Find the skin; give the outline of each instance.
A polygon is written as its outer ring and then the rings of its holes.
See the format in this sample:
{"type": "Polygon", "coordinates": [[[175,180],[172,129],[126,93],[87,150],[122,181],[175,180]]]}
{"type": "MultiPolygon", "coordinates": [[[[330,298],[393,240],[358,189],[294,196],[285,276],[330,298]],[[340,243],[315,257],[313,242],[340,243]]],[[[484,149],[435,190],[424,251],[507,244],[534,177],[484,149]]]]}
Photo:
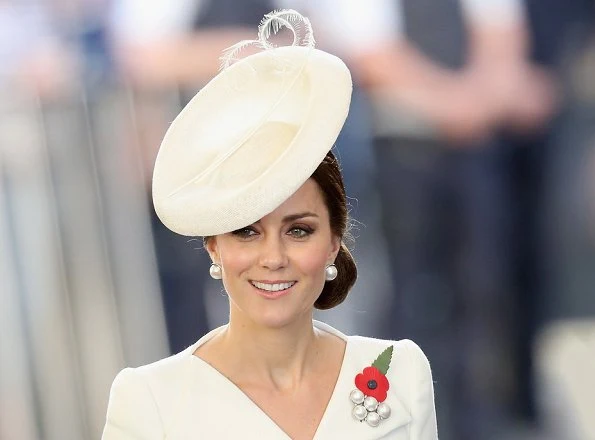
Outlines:
{"type": "Polygon", "coordinates": [[[228,327],[198,349],[195,354],[214,367],[237,386],[292,438],[312,438],[328,404],[340,371],[345,349],[345,342],[335,336],[314,328],[312,323],[314,303],[323,289],[326,266],[334,261],[340,248],[340,239],[331,232],[328,210],[317,183],[310,178],[300,189],[275,210],[247,228],[210,238],[207,243],[207,249],[213,262],[220,264],[223,270],[223,283],[230,299],[230,321],[228,327]],[[252,281],[267,282],[296,282],[279,297],[271,298],[254,286],[252,281]]]}

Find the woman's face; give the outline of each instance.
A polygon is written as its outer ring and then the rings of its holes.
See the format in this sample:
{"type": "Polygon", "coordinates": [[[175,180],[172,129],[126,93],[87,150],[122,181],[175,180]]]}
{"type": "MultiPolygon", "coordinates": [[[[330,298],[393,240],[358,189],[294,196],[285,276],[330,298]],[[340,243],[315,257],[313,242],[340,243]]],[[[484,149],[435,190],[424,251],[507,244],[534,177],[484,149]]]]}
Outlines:
{"type": "Polygon", "coordinates": [[[230,298],[232,319],[247,319],[255,324],[271,327],[279,327],[290,324],[302,317],[311,318],[314,303],[324,287],[326,265],[333,263],[340,247],[340,238],[333,235],[331,231],[328,211],[317,183],[309,178],[300,189],[275,210],[257,222],[240,230],[210,238],[207,243],[207,249],[213,261],[221,265],[223,272],[223,283],[230,298]]]}

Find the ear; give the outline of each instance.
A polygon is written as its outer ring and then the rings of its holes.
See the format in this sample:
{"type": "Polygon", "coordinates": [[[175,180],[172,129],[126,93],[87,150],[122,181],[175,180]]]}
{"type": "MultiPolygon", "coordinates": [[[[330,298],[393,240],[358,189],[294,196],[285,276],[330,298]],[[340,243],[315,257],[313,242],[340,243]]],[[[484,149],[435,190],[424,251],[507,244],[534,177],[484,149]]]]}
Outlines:
{"type": "Polygon", "coordinates": [[[334,262],[337,256],[341,246],[341,242],[342,242],[341,238],[335,235],[332,236],[331,246],[331,250],[329,254],[329,261],[330,263],[334,262]]]}
{"type": "Polygon", "coordinates": [[[220,263],[220,259],[218,249],[217,240],[217,236],[210,236],[206,241],[205,248],[207,251],[213,263],[220,263]]]}

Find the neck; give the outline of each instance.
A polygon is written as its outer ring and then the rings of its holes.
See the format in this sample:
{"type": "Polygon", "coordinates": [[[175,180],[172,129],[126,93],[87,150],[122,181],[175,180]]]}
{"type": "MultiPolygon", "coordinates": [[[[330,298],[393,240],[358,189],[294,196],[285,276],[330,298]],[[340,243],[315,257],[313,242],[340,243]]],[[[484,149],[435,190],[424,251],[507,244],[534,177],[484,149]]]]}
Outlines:
{"type": "Polygon", "coordinates": [[[235,319],[232,312],[229,325],[222,337],[221,342],[228,359],[236,366],[247,382],[267,383],[277,389],[288,390],[296,388],[319,356],[320,335],[313,327],[311,314],[299,320],[285,326],[272,328],[259,325],[253,322],[240,319],[235,319]],[[249,370],[244,367],[250,365],[249,370]]]}

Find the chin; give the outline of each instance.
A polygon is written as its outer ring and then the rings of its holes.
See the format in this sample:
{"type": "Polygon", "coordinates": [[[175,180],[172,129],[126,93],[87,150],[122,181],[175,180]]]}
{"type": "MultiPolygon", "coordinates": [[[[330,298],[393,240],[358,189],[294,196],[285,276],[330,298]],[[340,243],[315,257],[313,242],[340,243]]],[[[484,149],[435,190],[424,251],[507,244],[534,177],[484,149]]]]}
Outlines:
{"type": "Polygon", "coordinates": [[[252,307],[238,310],[244,318],[260,327],[275,329],[280,329],[305,320],[311,320],[313,307],[304,306],[303,304],[298,307],[294,304],[288,303],[273,302],[268,304],[251,304],[252,307]]]}
{"type": "Polygon", "coordinates": [[[279,312],[279,310],[270,310],[266,313],[260,313],[256,316],[252,316],[252,321],[261,326],[267,328],[282,328],[304,319],[307,314],[301,313],[291,313],[286,310],[279,312]]]}

